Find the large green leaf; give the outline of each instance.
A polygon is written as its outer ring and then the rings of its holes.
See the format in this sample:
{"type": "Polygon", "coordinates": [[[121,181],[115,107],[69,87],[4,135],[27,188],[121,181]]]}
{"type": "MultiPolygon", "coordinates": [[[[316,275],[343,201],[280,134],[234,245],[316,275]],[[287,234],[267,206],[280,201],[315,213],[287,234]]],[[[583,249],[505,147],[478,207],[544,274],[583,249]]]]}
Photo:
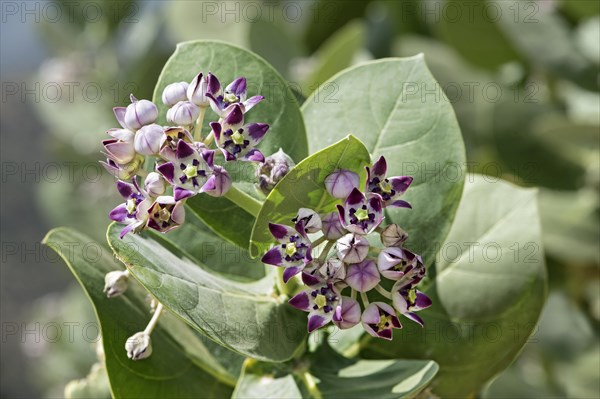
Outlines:
{"type": "Polygon", "coordinates": [[[433,361],[423,360],[372,360],[348,359],[338,354],[325,344],[315,355],[312,360],[310,372],[318,379],[317,387],[325,399],[330,398],[410,398],[414,397],[423,390],[436,374],[439,366],[433,361]]]}
{"type": "MultiPolygon", "coordinates": [[[[258,147],[268,156],[281,148],[297,162],[308,155],[304,123],[295,96],[279,73],[261,57],[247,50],[222,42],[201,40],[181,43],[166,64],[160,76],[154,92],[153,100],[159,107],[159,123],[166,123],[165,117],[167,108],[161,101],[162,93],[167,84],[182,81],[191,81],[197,73],[211,71],[217,75],[223,87],[240,75],[248,79],[248,96],[260,94],[265,96],[265,100],[250,111],[245,119],[249,122],[261,122],[270,124],[270,130],[258,147]]],[[[220,235],[237,245],[244,248],[248,246],[250,231],[239,226],[248,226],[252,224],[253,216],[229,200],[202,195],[188,203],[209,226],[220,235]]],[[[230,172],[235,181],[251,181],[255,180],[253,164],[249,163],[236,163],[230,172]]],[[[217,120],[218,116],[208,109],[204,120],[203,131],[206,135],[209,131],[209,122],[217,120]]]]}
{"type": "Polygon", "coordinates": [[[329,79],[338,89],[335,101],[319,101],[314,95],[308,98],[303,106],[311,153],[321,149],[351,133],[363,142],[374,158],[385,155],[388,163],[388,174],[392,176],[404,174],[414,176],[414,181],[404,198],[412,204],[413,209],[387,210],[387,221],[400,224],[409,234],[410,248],[422,253],[426,262],[433,258],[435,245],[444,239],[450,227],[461,195],[464,178],[465,154],[460,130],[450,104],[424,63],[422,55],[409,58],[392,58],[366,63],[346,70],[329,79]]]}
{"type": "Polygon", "coordinates": [[[239,379],[234,392],[231,398],[238,399],[263,399],[267,398],[288,399],[293,399],[302,398],[303,394],[295,379],[289,364],[285,364],[258,362],[252,359],[246,360],[242,374],[239,379]]]}
{"type": "Polygon", "coordinates": [[[180,258],[153,239],[138,235],[128,235],[121,240],[119,236],[120,225],[112,224],[108,231],[108,240],[116,255],[128,268],[138,281],[164,305],[193,327],[221,345],[236,352],[262,360],[275,361],[284,361],[291,357],[306,336],[305,315],[295,310],[275,294],[273,289],[274,281],[272,274],[259,281],[247,283],[235,282],[211,271],[204,265],[195,263],[187,258],[180,258]]]}
{"type": "Polygon", "coordinates": [[[475,393],[490,379],[509,365],[520,351],[535,327],[545,300],[546,290],[546,276],[535,190],[521,189],[501,181],[489,182],[489,177],[474,176],[467,185],[452,228],[438,255],[436,279],[425,291],[433,299],[433,306],[421,313],[426,325],[423,329],[408,320],[393,342],[369,341],[363,346],[362,354],[368,357],[384,358],[395,357],[433,359],[440,364],[440,372],[434,384],[434,392],[444,397],[463,397],[475,393]]]}
{"type": "MultiPolygon", "coordinates": [[[[206,350],[204,358],[196,356],[197,350],[187,348],[187,345],[201,345],[201,341],[178,341],[173,334],[177,320],[159,323],[152,335],[153,356],[141,361],[133,361],[127,358],[124,345],[127,338],[145,327],[150,318],[147,305],[144,301],[144,294],[132,288],[119,298],[108,299],[103,292],[104,275],[108,272],[116,269],[115,262],[109,251],[86,236],[71,229],[59,228],[50,231],[43,242],[60,255],[83,288],[93,305],[100,325],[103,342],[106,366],[113,396],[117,398],[146,397],[151,398],[174,397],[213,397],[218,398],[229,395],[232,389],[222,381],[227,381],[230,385],[234,377],[217,370],[220,366],[216,363],[211,368],[211,355],[206,350]]],[[[177,331],[184,333],[189,328],[180,322],[183,329],[177,331]]],[[[191,333],[191,338],[196,339],[195,334],[191,333]]]]}
{"type": "Polygon", "coordinates": [[[345,169],[356,171],[364,176],[363,170],[370,160],[369,152],[358,139],[350,135],[338,142],[312,155],[297,165],[280,181],[267,198],[257,217],[252,233],[250,252],[252,256],[256,256],[262,251],[266,250],[273,242],[272,236],[268,229],[269,222],[289,224],[291,219],[295,217],[299,208],[304,207],[313,209],[319,213],[329,212],[335,209],[335,204],[340,202],[328,194],[324,184],[326,177],[336,170],[345,169]]]}

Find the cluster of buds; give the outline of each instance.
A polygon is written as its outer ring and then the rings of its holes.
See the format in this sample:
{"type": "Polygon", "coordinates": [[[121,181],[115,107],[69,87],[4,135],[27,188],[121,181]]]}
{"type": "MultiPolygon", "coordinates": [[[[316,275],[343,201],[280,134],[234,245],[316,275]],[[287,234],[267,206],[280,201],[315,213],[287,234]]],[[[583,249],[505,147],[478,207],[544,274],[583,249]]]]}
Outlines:
{"type": "Polygon", "coordinates": [[[321,216],[311,209],[301,208],[292,220],[293,226],[270,223],[270,231],[279,244],[270,249],[261,259],[264,263],[284,268],[282,276],[285,283],[300,274],[303,284],[308,287],[291,298],[289,304],[308,313],[308,331],[311,332],[332,322],[341,329],[350,328],[360,323],[370,335],[388,340],[392,338],[392,329],[401,327],[399,314],[408,318],[423,326],[423,321],[415,312],[431,306],[431,299],[415,288],[425,276],[426,271],[421,257],[403,247],[408,234],[395,223],[383,228],[381,224],[384,218],[383,211],[386,207],[411,207],[409,203],[400,199],[412,182],[412,178],[405,176],[387,178],[386,158],[382,157],[370,167],[366,167],[367,179],[364,192],[359,189],[360,179],[356,173],[346,170],[338,170],[326,178],[325,187],[332,197],[343,200],[336,211],[321,216]],[[384,248],[372,247],[366,235],[378,232],[384,248]],[[389,302],[370,302],[367,294],[374,289],[389,302]],[[392,291],[386,290],[381,284],[382,279],[393,280],[392,291]],[[320,247],[320,256],[314,258],[313,254],[320,247]],[[363,307],[358,302],[356,295],[360,295],[363,307]]]}
{"type": "Polygon", "coordinates": [[[107,131],[111,138],[102,142],[107,160],[101,164],[118,179],[117,188],[125,202],[111,210],[109,218],[127,226],[121,231],[121,237],[130,232],[136,233],[148,227],[164,233],[181,225],[185,218],[184,203],[186,199],[201,193],[216,197],[224,196],[231,187],[232,181],[227,171],[219,162],[243,161],[264,162],[266,158],[256,147],[270,128],[266,123],[245,123],[246,113],[263,100],[262,96],[246,97],[246,78],[238,77],[223,90],[216,76],[211,73],[207,75],[200,73],[190,83],[178,82],[170,84],[163,90],[162,101],[169,108],[165,116],[170,126],[162,126],[155,123],[158,117],[158,107],[150,101],[136,99],[132,94],[130,106],[114,108],[114,114],[121,127],[107,131]],[[211,131],[206,137],[201,136],[205,112],[209,107],[216,115],[216,120],[209,124],[211,131]],[[154,170],[150,172],[144,166],[149,166],[154,170]],[[138,178],[145,179],[142,186],[138,178]]]}

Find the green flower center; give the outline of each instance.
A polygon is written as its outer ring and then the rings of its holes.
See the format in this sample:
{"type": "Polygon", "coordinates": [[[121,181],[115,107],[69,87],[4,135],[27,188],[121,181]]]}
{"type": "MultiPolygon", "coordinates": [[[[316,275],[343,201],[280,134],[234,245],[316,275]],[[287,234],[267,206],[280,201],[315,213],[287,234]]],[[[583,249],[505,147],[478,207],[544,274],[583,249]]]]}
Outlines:
{"type": "Polygon", "coordinates": [[[356,219],[357,218],[360,222],[369,218],[367,210],[363,209],[360,209],[355,212],[356,219]]]}
{"type": "Polygon", "coordinates": [[[136,209],[136,200],[134,199],[128,199],[126,203],[126,208],[129,214],[132,214],[136,209]]]}
{"type": "Polygon", "coordinates": [[[289,256],[293,256],[297,251],[296,244],[292,242],[291,242],[287,244],[286,245],[285,253],[289,256]]]}
{"type": "Polygon", "coordinates": [[[315,304],[320,308],[324,307],[326,305],[327,301],[327,300],[325,296],[326,295],[318,294],[314,300],[315,304]]]}
{"type": "Polygon", "coordinates": [[[189,164],[183,172],[188,178],[192,178],[196,176],[198,171],[196,166],[189,164]]]}
{"type": "Polygon", "coordinates": [[[380,318],[378,325],[377,323],[377,327],[378,331],[379,331],[383,330],[389,327],[390,323],[390,316],[381,315],[380,318]]]}
{"type": "Polygon", "coordinates": [[[410,303],[414,304],[417,298],[416,291],[413,287],[408,293],[408,298],[410,302],[410,303]]]}
{"type": "Polygon", "coordinates": [[[392,187],[389,182],[385,181],[380,182],[379,184],[379,188],[385,193],[391,193],[392,189],[392,187]]]}
{"type": "Polygon", "coordinates": [[[232,103],[237,102],[238,100],[237,96],[233,93],[225,93],[223,98],[225,102],[232,103]]]}
{"type": "Polygon", "coordinates": [[[237,130],[231,137],[231,138],[235,144],[240,145],[242,145],[244,142],[244,136],[240,133],[237,130]]]}
{"type": "Polygon", "coordinates": [[[163,208],[158,212],[159,214],[158,219],[161,221],[165,222],[169,220],[171,215],[169,211],[165,208],[163,208]]]}

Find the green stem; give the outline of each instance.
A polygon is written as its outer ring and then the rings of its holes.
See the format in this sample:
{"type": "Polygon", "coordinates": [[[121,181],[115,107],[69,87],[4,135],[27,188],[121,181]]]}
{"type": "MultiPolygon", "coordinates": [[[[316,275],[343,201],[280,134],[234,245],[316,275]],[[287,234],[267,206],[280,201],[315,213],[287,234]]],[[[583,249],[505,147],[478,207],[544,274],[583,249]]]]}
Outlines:
{"type": "Polygon", "coordinates": [[[233,185],[225,195],[225,197],[239,206],[256,218],[257,217],[262,206],[263,203],[244,192],[238,189],[233,185]]]}
{"type": "Polygon", "coordinates": [[[206,111],[206,107],[200,107],[200,112],[198,118],[197,118],[195,127],[194,132],[194,141],[202,141],[202,136],[201,134],[204,116],[206,111]]]}
{"type": "Polygon", "coordinates": [[[390,300],[392,299],[392,294],[388,291],[384,289],[381,285],[377,285],[375,288],[381,295],[390,300]]]}
{"type": "Polygon", "coordinates": [[[149,335],[151,334],[157,324],[163,310],[163,304],[159,303],[149,323],[145,329],[144,332],[149,335]]]}
{"type": "Polygon", "coordinates": [[[327,257],[331,249],[335,243],[334,241],[329,241],[325,246],[323,249],[323,250],[318,259],[319,264],[323,264],[327,257]]]}
{"type": "Polygon", "coordinates": [[[365,308],[369,306],[369,301],[366,293],[362,292],[361,291],[360,296],[362,301],[365,308]]]}
{"type": "Polygon", "coordinates": [[[315,399],[321,399],[323,398],[321,393],[318,388],[315,380],[313,376],[307,371],[303,373],[300,376],[308,391],[311,397],[315,399]]]}

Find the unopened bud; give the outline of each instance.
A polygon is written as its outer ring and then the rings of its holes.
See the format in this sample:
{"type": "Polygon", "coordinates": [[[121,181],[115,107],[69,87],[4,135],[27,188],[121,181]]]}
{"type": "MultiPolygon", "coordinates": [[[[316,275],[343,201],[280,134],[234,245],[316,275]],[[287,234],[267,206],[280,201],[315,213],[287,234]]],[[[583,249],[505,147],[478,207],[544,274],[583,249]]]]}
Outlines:
{"type": "Polygon", "coordinates": [[[370,245],[367,239],[361,235],[353,234],[348,234],[337,240],[336,246],[339,258],[346,263],[358,263],[363,261],[367,256],[369,251],[370,245]]]}
{"type": "Polygon", "coordinates": [[[209,72],[207,76],[203,76],[201,72],[192,80],[187,89],[187,99],[192,103],[200,107],[207,107],[211,104],[208,96],[207,98],[207,93],[215,97],[221,92],[221,88],[220,83],[216,77],[209,72]]]}
{"type": "Polygon", "coordinates": [[[175,82],[167,85],[163,91],[162,100],[165,105],[172,106],[178,102],[187,100],[187,90],[189,86],[187,82],[175,82]]]}
{"type": "Polygon", "coordinates": [[[167,111],[166,117],[169,122],[177,124],[177,125],[186,126],[192,125],[195,122],[199,115],[200,111],[198,107],[192,103],[187,101],[180,101],[167,111]]]}
{"type": "Polygon", "coordinates": [[[105,274],[105,285],[103,290],[106,294],[108,298],[112,298],[118,296],[122,294],[127,290],[128,285],[129,271],[113,271],[105,274]]]}
{"type": "Polygon", "coordinates": [[[343,236],[346,232],[342,225],[341,220],[340,222],[339,212],[335,211],[322,216],[322,231],[324,235],[327,240],[336,240],[343,236]]]}
{"type": "Polygon", "coordinates": [[[328,192],[333,198],[346,199],[355,188],[358,188],[360,181],[358,174],[348,170],[339,170],[326,177],[325,182],[325,186],[328,192]]]}
{"type": "Polygon", "coordinates": [[[156,124],[150,124],[141,128],[136,132],[134,144],[135,150],[138,153],[144,155],[155,155],[159,152],[161,143],[164,133],[164,129],[160,126],[156,124]]]}
{"type": "Polygon", "coordinates": [[[385,247],[401,247],[408,237],[408,233],[401,228],[401,227],[396,224],[391,224],[386,227],[380,234],[381,240],[385,247]]]}
{"type": "Polygon", "coordinates": [[[132,94],[131,97],[132,104],[127,106],[124,117],[124,121],[127,127],[132,130],[138,130],[143,126],[151,124],[155,122],[158,116],[158,110],[155,104],[148,100],[137,100],[132,94]]]}
{"type": "Polygon", "coordinates": [[[151,338],[149,334],[145,332],[138,332],[132,336],[127,339],[125,346],[127,353],[128,358],[134,360],[141,360],[147,358],[151,355],[152,351],[151,338]]]}
{"type": "Polygon", "coordinates": [[[159,173],[155,172],[150,172],[145,180],[144,186],[145,190],[150,196],[155,197],[162,196],[165,192],[166,188],[165,181],[159,173]]]}
{"type": "Polygon", "coordinates": [[[267,196],[274,187],[295,165],[294,160],[280,148],[277,152],[267,157],[263,163],[262,162],[257,172],[257,176],[259,180],[258,188],[267,196]]]}

